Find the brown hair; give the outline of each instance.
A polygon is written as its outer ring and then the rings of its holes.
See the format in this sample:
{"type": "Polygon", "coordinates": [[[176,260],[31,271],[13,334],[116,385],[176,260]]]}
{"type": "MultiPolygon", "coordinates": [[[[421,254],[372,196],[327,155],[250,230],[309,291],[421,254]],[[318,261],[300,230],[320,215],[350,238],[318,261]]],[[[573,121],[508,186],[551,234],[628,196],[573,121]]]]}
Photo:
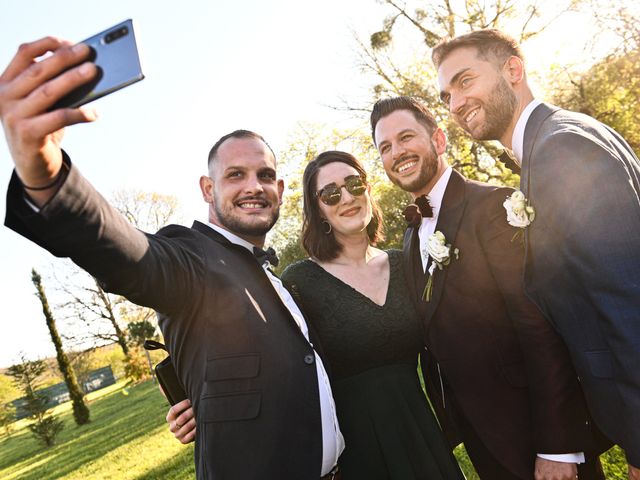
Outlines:
{"type": "Polygon", "coordinates": [[[211,165],[214,160],[221,145],[227,140],[231,138],[252,138],[257,139],[263,142],[270,150],[274,157],[274,162],[276,157],[273,151],[270,146],[262,136],[254,132],[247,130],[239,129],[227,134],[223,136],[214,144],[209,153],[207,166],[211,169],[211,165]]]}
{"type": "Polygon", "coordinates": [[[374,105],[370,118],[372,133],[374,144],[376,144],[375,135],[375,129],[379,120],[398,110],[407,110],[412,112],[416,120],[425,127],[431,135],[438,127],[437,123],[434,117],[423,102],[418,98],[403,96],[395,97],[378,100],[374,105]]]}
{"type": "MultiPolygon", "coordinates": [[[[339,151],[327,151],[320,154],[306,166],[303,176],[303,211],[302,244],[309,255],[321,261],[328,261],[336,258],[342,250],[342,246],[335,238],[333,232],[325,233],[326,229],[323,226],[323,218],[318,204],[319,200],[316,194],[317,190],[317,175],[320,168],[330,163],[339,162],[346,164],[354,168],[365,183],[367,183],[367,175],[363,166],[355,157],[348,153],[339,151]]],[[[371,245],[383,239],[383,223],[381,211],[374,198],[370,197],[372,212],[372,218],[366,229],[371,245]]]]}
{"type": "Polygon", "coordinates": [[[487,61],[498,60],[499,63],[504,63],[510,56],[516,56],[524,60],[524,56],[518,42],[514,39],[501,31],[494,29],[485,29],[471,32],[467,34],[441,41],[432,51],[432,60],[437,69],[445,58],[455,50],[461,48],[470,47],[476,49],[479,57],[487,61]]]}

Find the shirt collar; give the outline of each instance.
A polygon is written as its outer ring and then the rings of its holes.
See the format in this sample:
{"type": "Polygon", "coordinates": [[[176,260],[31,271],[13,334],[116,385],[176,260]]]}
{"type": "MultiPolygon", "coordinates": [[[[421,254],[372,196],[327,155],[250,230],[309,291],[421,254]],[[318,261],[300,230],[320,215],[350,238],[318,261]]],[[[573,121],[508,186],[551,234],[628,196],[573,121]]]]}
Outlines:
{"type": "Polygon", "coordinates": [[[438,216],[439,212],[443,199],[446,188],[452,172],[451,166],[448,166],[443,173],[431,190],[428,195],[429,202],[434,212],[433,218],[436,219],[438,216]]]}
{"type": "Polygon", "coordinates": [[[228,240],[232,243],[246,248],[253,254],[253,250],[254,246],[253,244],[239,237],[233,233],[227,230],[220,226],[214,224],[208,221],[207,225],[217,232],[222,235],[228,240]]]}
{"type": "Polygon", "coordinates": [[[521,114],[515,126],[512,138],[512,150],[518,164],[522,166],[524,136],[525,128],[529,118],[535,108],[543,102],[534,98],[525,108],[521,114]]]}

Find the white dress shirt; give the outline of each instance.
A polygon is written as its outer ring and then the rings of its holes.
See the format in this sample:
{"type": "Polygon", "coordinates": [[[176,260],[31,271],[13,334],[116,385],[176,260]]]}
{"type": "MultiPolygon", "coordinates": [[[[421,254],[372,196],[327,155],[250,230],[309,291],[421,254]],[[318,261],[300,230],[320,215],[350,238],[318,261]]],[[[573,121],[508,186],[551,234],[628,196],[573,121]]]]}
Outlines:
{"type": "MultiPolygon", "coordinates": [[[[344,439],[339,428],[334,400],[327,373],[320,357],[314,350],[320,399],[323,445],[322,465],[321,476],[327,475],[337,463],[338,458],[344,449],[344,439]]],[[[308,327],[304,318],[297,305],[278,277],[268,269],[269,264],[267,260],[262,266],[273,287],[299,327],[307,341],[313,346],[309,340],[308,327]]],[[[245,247],[253,254],[254,245],[219,226],[209,223],[210,227],[233,243],[245,247]]]]}
{"type": "Polygon", "coordinates": [[[444,194],[453,169],[449,165],[436,183],[428,195],[429,202],[433,211],[433,217],[423,217],[418,232],[420,243],[420,249],[423,271],[425,271],[428,262],[427,243],[429,238],[435,231],[439,214],[441,207],[444,194]]]}
{"type": "Polygon", "coordinates": [[[516,124],[512,137],[512,150],[516,163],[522,167],[524,134],[526,125],[530,116],[535,108],[543,102],[536,99],[533,99],[525,108],[521,114],[516,124]]]}
{"type": "MultiPolygon", "coordinates": [[[[428,239],[435,231],[445,191],[453,169],[449,166],[436,183],[428,195],[429,201],[433,211],[433,217],[424,217],[418,231],[423,271],[426,270],[428,260],[427,247],[427,243],[428,239]]],[[[514,146],[514,153],[518,159],[518,163],[521,164],[523,146],[524,128],[529,117],[534,108],[542,102],[534,100],[524,110],[518,122],[514,131],[514,140],[512,146],[514,146]],[[518,135],[518,144],[516,141],[516,135],[518,135]]],[[[538,457],[553,461],[569,463],[584,463],[585,459],[583,451],[577,453],[557,454],[538,454],[538,457]]]]}

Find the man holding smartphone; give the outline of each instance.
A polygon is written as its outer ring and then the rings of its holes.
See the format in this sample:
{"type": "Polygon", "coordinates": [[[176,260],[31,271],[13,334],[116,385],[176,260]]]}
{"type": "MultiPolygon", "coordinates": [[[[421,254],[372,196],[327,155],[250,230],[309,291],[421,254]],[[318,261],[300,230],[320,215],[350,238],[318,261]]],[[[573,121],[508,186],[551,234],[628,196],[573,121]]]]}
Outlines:
{"type": "Polygon", "coordinates": [[[127,222],[85,180],[60,146],[64,126],[95,121],[96,113],[89,107],[49,110],[60,98],[96,77],[96,65],[86,61],[90,48],[49,37],[22,45],[0,78],[0,116],[15,167],[8,193],[6,225],[58,256],[67,256],[98,279],[106,290],[123,295],[132,301],[155,309],[179,377],[193,404],[197,419],[196,468],[198,478],[235,479],[336,479],[335,462],[345,445],[337,423],[331,390],[322,361],[313,348],[303,315],[267,266],[277,261],[262,250],[266,234],[277,220],[284,186],[276,174],[274,154],[260,135],[242,130],[225,135],[211,148],[208,175],[200,178],[201,193],[209,208],[209,224],[195,222],[192,228],[170,225],[156,234],[143,234],[127,222]],[[50,52],[48,58],[35,60],[50,52]]]}

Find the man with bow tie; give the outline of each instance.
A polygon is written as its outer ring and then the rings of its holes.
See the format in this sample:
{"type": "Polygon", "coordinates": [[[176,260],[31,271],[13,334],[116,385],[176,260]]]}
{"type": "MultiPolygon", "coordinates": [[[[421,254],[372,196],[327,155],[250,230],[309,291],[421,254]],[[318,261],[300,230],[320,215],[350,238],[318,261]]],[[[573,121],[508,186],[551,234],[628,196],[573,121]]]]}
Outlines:
{"type": "Polygon", "coordinates": [[[509,225],[503,204],[513,190],[467,180],[448,165],[444,157],[447,139],[425,106],[414,98],[398,97],[377,101],[371,115],[372,134],[389,179],[412,196],[414,203],[404,211],[410,223],[404,238],[405,270],[409,284],[414,283],[413,298],[424,319],[425,351],[421,358],[426,387],[444,431],[454,447],[462,440],[481,478],[493,480],[530,479],[590,479],[603,478],[597,456],[607,445],[591,427],[583,395],[565,346],[535,305],[526,298],[521,283],[524,251],[521,239],[513,239],[518,229],[509,225]]]}
{"type": "Polygon", "coordinates": [[[208,223],[195,222],[191,228],[171,224],[155,234],[146,234],[134,228],[92,188],[60,146],[62,127],[96,120],[95,112],[87,108],[48,110],[59,98],[96,75],[96,65],[84,61],[90,53],[86,45],[71,46],[65,42],[49,37],[22,46],[0,78],[0,115],[15,166],[8,193],[6,225],[58,256],[66,256],[97,278],[106,291],[123,295],[135,303],[154,308],[178,375],[193,406],[198,425],[195,453],[197,478],[234,479],[334,479],[337,459],[344,446],[324,365],[314,349],[304,318],[290,295],[267,266],[275,261],[272,251],[261,251],[266,235],[278,218],[284,185],[276,174],[275,156],[261,136],[242,129],[223,136],[212,148],[208,160],[208,175],[199,178],[203,199],[208,205],[208,223]]]}

